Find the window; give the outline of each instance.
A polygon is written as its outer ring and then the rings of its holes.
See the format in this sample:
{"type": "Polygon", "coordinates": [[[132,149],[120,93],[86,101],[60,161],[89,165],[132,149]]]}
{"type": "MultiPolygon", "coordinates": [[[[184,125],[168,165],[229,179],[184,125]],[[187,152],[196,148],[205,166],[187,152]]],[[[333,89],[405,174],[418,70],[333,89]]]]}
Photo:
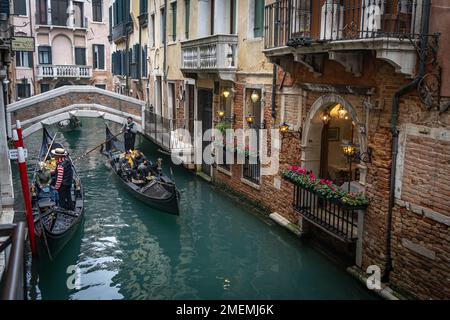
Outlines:
{"type": "Polygon", "coordinates": [[[38,0],[37,14],[38,24],[45,25],[47,25],[47,0],[38,0]]]}
{"type": "Polygon", "coordinates": [[[103,12],[102,11],[102,7],[103,1],[101,0],[92,0],[93,19],[93,21],[98,22],[102,22],[102,16],[103,12]]]}
{"type": "Polygon", "coordinates": [[[114,26],[120,24],[124,22],[129,21],[130,17],[130,1],[128,0],[116,0],[113,5],[114,26]]]}
{"type": "Polygon", "coordinates": [[[38,49],[38,56],[39,64],[52,64],[52,56],[51,47],[47,46],[39,46],[38,49]]]}
{"type": "Polygon", "coordinates": [[[16,67],[26,67],[31,68],[33,65],[33,53],[31,52],[17,51],[16,54],[16,67]]]}
{"type": "Polygon", "coordinates": [[[27,14],[27,9],[26,0],[14,0],[13,4],[14,14],[19,15],[26,16],[27,14]]]}
{"type": "Polygon", "coordinates": [[[75,2],[74,0],[73,4],[74,12],[74,26],[77,27],[81,28],[85,27],[84,18],[84,11],[83,2],[75,2]]]}
{"type": "Polygon", "coordinates": [[[176,100],[175,93],[175,83],[169,82],[168,85],[168,111],[167,109],[168,114],[167,115],[168,119],[176,119],[176,113],[175,115],[176,110],[175,101],[176,100]]]}
{"type": "Polygon", "coordinates": [[[186,0],[184,1],[185,5],[185,39],[189,39],[189,34],[190,16],[190,0],[186,0]]]}
{"type": "Polygon", "coordinates": [[[172,41],[176,41],[176,30],[177,12],[177,2],[173,2],[172,4],[171,2],[172,18],[172,41]]]}
{"type": "Polygon", "coordinates": [[[17,98],[20,99],[27,98],[31,96],[31,88],[29,82],[28,84],[28,80],[24,79],[26,80],[22,82],[17,84],[17,98]]]}
{"type": "Polygon", "coordinates": [[[51,8],[52,24],[54,25],[63,26],[67,26],[68,24],[69,16],[68,14],[69,0],[51,0],[51,8]]]}
{"type": "Polygon", "coordinates": [[[148,0],[140,0],[140,15],[145,14],[148,12],[148,0]]]}
{"type": "Polygon", "coordinates": [[[78,65],[86,65],[86,49],[84,48],[75,48],[75,64],[78,65]]]}
{"type": "Polygon", "coordinates": [[[151,21],[151,47],[155,47],[155,14],[152,14],[150,19],[151,21]]]}
{"type": "Polygon", "coordinates": [[[160,22],[160,29],[161,43],[164,44],[166,40],[166,21],[165,12],[165,8],[161,8],[160,11],[160,17],[161,15],[160,22]]]}
{"type": "Polygon", "coordinates": [[[254,18],[253,23],[254,21],[253,29],[255,38],[264,36],[263,35],[264,23],[264,0],[254,0],[254,18]]]}
{"type": "Polygon", "coordinates": [[[142,68],[141,73],[142,77],[147,77],[148,75],[148,70],[147,59],[148,51],[147,46],[145,46],[142,48],[142,52],[141,67],[142,68]]]}
{"type": "Polygon", "coordinates": [[[110,7],[109,8],[109,40],[111,43],[112,37],[113,21],[113,10],[112,6],[110,7]]]}
{"type": "Polygon", "coordinates": [[[40,86],[40,93],[44,93],[48,91],[50,91],[50,86],[49,84],[45,84],[41,83],[40,86]]]}
{"type": "Polygon", "coordinates": [[[105,67],[105,50],[104,45],[93,45],[93,65],[94,69],[98,69],[103,70],[105,67]]]}

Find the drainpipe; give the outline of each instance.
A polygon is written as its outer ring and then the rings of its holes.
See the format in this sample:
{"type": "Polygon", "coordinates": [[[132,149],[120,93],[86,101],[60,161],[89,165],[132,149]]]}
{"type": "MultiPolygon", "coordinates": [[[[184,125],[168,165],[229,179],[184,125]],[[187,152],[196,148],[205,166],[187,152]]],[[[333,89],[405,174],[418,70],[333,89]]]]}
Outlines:
{"type": "Polygon", "coordinates": [[[277,67],[275,63],[273,66],[272,85],[272,114],[271,112],[274,123],[274,126],[276,126],[275,119],[276,121],[276,85],[277,71],[277,67]]]}
{"type": "Polygon", "coordinates": [[[400,98],[415,89],[425,74],[426,70],[426,57],[428,49],[428,42],[429,24],[431,0],[424,0],[423,5],[423,15],[420,39],[420,59],[419,72],[415,79],[398,90],[395,94],[393,100],[390,126],[392,138],[392,161],[390,179],[388,218],[386,242],[386,246],[387,258],[385,271],[383,277],[383,282],[389,282],[390,273],[393,269],[392,262],[392,252],[391,248],[392,232],[392,223],[393,209],[395,205],[396,172],[398,149],[398,133],[397,126],[399,114],[399,110],[400,98]]]}

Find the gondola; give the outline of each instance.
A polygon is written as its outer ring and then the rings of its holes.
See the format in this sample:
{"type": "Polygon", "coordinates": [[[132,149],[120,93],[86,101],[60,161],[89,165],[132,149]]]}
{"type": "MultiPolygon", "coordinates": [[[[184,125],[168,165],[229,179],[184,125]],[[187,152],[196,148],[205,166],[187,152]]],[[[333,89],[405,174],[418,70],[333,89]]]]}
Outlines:
{"type": "Polygon", "coordinates": [[[171,179],[162,172],[161,168],[151,165],[149,174],[146,178],[146,182],[141,180],[139,184],[122,170],[120,161],[125,151],[124,143],[120,141],[112,134],[108,126],[106,126],[106,142],[105,147],[102,151],[108,158],[108,163],[112,170],[131,194],[141,201],[154,208],[175,215],[179,215],[179,200],[180,196],[175,184],[171,179]]]}
{"type": "Polygon", "coordinates": [[[75,116],[71,114],[70,113],[70,118],[65,120],[60,121],[57,123],[58,129],[59,131],[64,132],[68,132],[79,129],[82,127],[82,124],[80,120],[75,116]]]}
{"type": "MultiPolygon", "coordinates": [[[[81,223],[84,216],[84,194],[80,179],[72,162],[73,175],[72,194],[72,199],[75,205],[75,210],[67,210],[58,206],[54,198],[54,194],[50,187],[39,188],[36,181],[36,177],[39,169],[37,166],[33,180],[31,193],[32,195],[32,202],[35,236],[39,245],[39,250],[53,259],[63,248],[73,236],[81,223]]],[[[48,131],[44,127],[43,132],[43,138],[38,160],[41,163],[45,162],[49,169],[56,169],[56,164],[50,152],[48,152],[49,146],[52,150],[63,147],[60,143],[54,142],[48,131]]]]}

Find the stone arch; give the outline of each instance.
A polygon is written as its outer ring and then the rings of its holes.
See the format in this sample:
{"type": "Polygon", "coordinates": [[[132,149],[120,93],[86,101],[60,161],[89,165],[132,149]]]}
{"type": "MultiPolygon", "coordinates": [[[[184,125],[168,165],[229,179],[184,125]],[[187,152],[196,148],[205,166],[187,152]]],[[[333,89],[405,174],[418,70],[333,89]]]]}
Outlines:
{"type": "Polygon", "coordinates": [[[72,86],[64,86],[11,104],[7,106],[7,125],[8,133],[11,135],[17,120],[20,120],[23,132],[25,136],[30,134],[42,128],[42,125],[50,125],[57,122],[68,119],[73,115],[80,117],[89,117],[100,118],[119,123],[124,123],[127,117],[131,116],[135,121],[138,126],[138,131],[143,132],[145,128],[145,115],[146,103],[142,101],[126,96],[92,86],[74,85],[72,86]]]}
{"type": "MultiPolygon", "coordinates": [[[[365,125],[361,120],[352,104],[338,94],[331,93],[322,96],[315,101],[311,107],[306,117],[302,133],[301,150],[301,165],[308,170],[318,171],[317,168],[317,164],[320,163],[320,151],[321,135],[323,124],[321,121],[317,121],[317,117],[320,112],[335,104],[341,104],[348,112],[356,127],[355,133],[358,138],[359,145],[361,152],[367,152],[367,142],[366,135],[361,132],[360,127],[365,125]]],[[[360,184],[365,185],[367,168],[364,163],[359,163],[360,175],[360,184]]]]}

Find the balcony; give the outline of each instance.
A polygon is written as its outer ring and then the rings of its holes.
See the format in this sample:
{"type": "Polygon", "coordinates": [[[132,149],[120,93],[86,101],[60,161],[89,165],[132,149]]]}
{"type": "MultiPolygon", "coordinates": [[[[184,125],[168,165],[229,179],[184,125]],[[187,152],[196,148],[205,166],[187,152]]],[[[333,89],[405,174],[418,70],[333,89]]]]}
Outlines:
{"type": "Polygon", "coordinates": [[[193,40],[189,40],[182,42],[182,67],[181,69],[186,75],[191,73],[208,75],[209,74],[214,74],[223,80],[234,80],[235,74],[237,68],[236,53],[238,39],[237,35],[215,35],[193,40]]]}
{"type": "Polygon", "coordinates": [[[124,21],[112,27],[112,33],[111,37],[113,42],[119,42],[125,40],[128,35],[133,29],[133,25],[132,21],[124,21]]]}
{"type": "Polygon", "coordinates": [[[338,62],[345,66],[346,70],[357,75],[361,73],[362,63],[361,52],[365,50],[376,50],[377,58],[385,60],[393,65],[397,72],[410,76],[414,75],[417,56],[414,42],[419,40],[424,6],[422,0],[322,0],[318,1],[296,0],[279,0],[265,7],[265,55],[274,62],[281,57],[289,55],[293,56],[295,61],[308,65],[311,71],[321,73],[320,66],[322,57],[327,53],[330,59],[338,62]],[[307,55],[315,55],[314,58],[307,55]]]}
{"type": "Polygon", "coordinates": [[[38,65],[38,78],[74,78],[78,79],[85,78],[92,78],[92,66],[64,65],[38,65]]]}

